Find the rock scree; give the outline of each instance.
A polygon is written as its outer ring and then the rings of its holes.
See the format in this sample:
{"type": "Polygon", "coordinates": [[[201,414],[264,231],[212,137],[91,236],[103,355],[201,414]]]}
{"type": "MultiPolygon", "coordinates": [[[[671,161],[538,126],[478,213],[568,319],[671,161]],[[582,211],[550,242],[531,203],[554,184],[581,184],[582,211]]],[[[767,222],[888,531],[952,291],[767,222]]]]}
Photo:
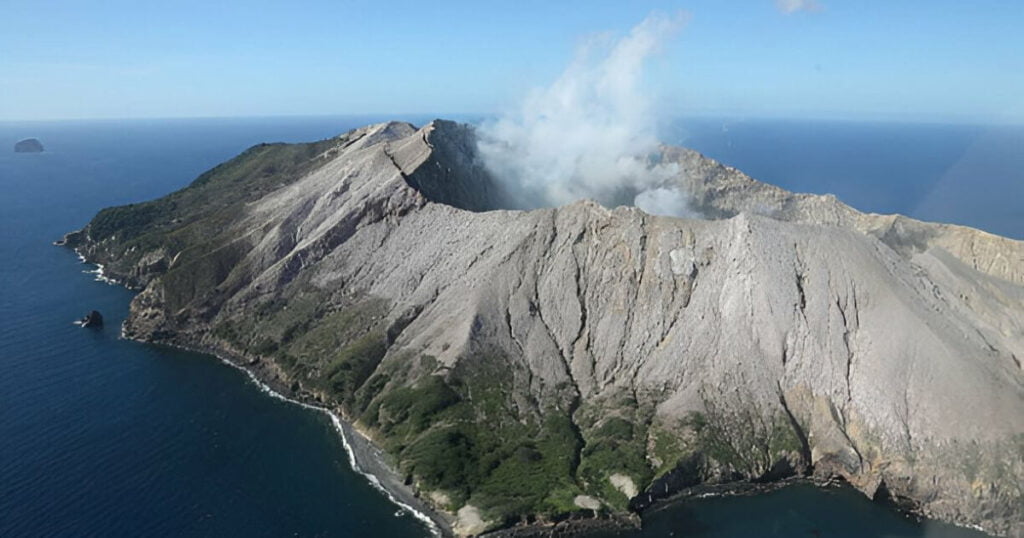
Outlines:
{"type": "Polygon", "coordinates": [[[117,281],[138,290],[122,332],[131,338],[246,356],[256,374],[298,397],[332,408],[380,447],[397,473],[460,534],[576,520],[635,521],[635,510],[693,486],[770,482],[795,476],[845,480],[870,497],[883,496],[917,513],[1005,536],[1024,537],[1024,243],[963,227],[860,212],[829,196],[794,193],[760,182],[689,149],[663,146],[659,160],[678,167],[666,186],[684,191],[700,219],[651,216],[634,207],[607,208],[586,200],[555,208],[518,211],[480,163],[472,127],[439,120],[420,128],[401,122],[380,123],[310,144],[260,144],[203,174],[187,187],[158,200],[103,210],[64,242],[117,281]]]}

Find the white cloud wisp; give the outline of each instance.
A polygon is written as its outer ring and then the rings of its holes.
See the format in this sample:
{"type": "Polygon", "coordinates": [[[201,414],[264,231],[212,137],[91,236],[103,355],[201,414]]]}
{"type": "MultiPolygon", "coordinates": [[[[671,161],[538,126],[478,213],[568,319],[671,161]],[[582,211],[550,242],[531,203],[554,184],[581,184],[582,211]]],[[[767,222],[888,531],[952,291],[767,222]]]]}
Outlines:
{"type": "Polygon", "coordinates": [[[822,9],[816,0],[776,0],[776,7],[782,12],[788,14],[800,11],[817,11],[822,9]]]}
{"type": "Polygon", "coordinates": [[[643,71],[648,59],[681,28],[685,17],[680,14],[672,17],[652,15],[633,28],[628,35],[616,40],[594,39],[581,49],[572,63],[551,86],[531,92],[517,110],[480,127],[479,151],[488,169],[516,200],[515,206],[526,208],[556,206],[591,197],[606,206],[633,203],[650,212],[682,216],[688,214],[685,194],[665,186],[667,181],[679,172],[674,164],[662,164],[658,158],[657,118],[649,94],[643,87],[643,71]]]}

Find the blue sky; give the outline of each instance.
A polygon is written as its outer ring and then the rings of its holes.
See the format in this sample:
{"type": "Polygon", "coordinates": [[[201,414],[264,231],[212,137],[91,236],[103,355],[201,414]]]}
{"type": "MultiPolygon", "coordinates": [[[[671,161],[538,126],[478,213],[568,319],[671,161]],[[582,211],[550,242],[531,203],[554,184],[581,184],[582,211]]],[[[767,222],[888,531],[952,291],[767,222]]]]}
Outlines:
{"type": "Polygon", "coordinates": [[[931,121],[1024,123],[1024,1],[898,1],[782,0],[643,2],[464,1],[198,2],[25,2],[3,0],[0,11],[0,120],[406,113],[494,113],[516,102],[530,88],[550,84],[566,66],[581,42],[599,32],[622,35],[652,12],[688,12],[689,22],[648,66],[647,76],[664,110],[677,114],[931,121]]]}

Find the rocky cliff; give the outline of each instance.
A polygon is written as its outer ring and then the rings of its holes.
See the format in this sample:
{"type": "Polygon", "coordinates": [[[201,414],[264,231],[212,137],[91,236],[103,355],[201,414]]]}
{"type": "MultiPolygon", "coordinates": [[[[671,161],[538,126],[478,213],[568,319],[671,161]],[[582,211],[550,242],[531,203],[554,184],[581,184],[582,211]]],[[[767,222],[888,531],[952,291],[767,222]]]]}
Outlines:
{"type": "Polygon", "coordinates": [[[117,279],[140,290],[123,330],[134,339],[192,345],[240,356],[280,387],[338,410],[388,452],[425,500],[450,515],[457,534],[594,512],[620,518],[688,485],[737,481],[767,481],[797,474],[844,478],[869,496],[887,496],[927,515],[1009,536],[1024,536],[1024,243],[966,228],[858,212],[832,197],[789,193],[683,148],[663,147],[662,161],[678,163],[679,174],[670,182],[686,190],[705,219],[657,218],[632,207],[606,208],[589,201],[529,211],[503,209],[503,191],[478,161],[471,128],[437,120],[421,129],[400,122],[374,125],[310,145],[258,145],[161,200],[105,210],[65,241],[117,279]]]}

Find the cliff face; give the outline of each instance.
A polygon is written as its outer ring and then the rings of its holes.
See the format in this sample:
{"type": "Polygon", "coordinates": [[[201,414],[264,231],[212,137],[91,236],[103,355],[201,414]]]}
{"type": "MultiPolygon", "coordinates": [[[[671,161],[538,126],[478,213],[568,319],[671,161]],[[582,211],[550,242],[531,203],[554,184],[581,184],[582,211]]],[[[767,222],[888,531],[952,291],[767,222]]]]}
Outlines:
{"type": "Polygon", "coordinates": [[[696,483],[774,479],[798,473],[843,477],[870,496],[886,495],[911,504],[925,514],[1011,536],[1024,536],[1024,244],[963,227],[924,223],[903,217],[862,214],[830,197],[788,193],[682,148],[664,148],[663,158],[679,164],[678,178],[707,220],[654,217],[628,206],[609,210],[586,200],[556,209],[502,210],[502,192],[476,158],[472,130],[439,120],[421,129],[400,122],[369,126],[317,144],[257,146],[162,200],[105,210],[66,241],[113,276],[140,289],[124,331],[135,339],[196,345],[246,356],[282,387],[335,407],[385,449],[431,503],[452,514],[459,533],[594,509],[619,514],[696,483]]]}

